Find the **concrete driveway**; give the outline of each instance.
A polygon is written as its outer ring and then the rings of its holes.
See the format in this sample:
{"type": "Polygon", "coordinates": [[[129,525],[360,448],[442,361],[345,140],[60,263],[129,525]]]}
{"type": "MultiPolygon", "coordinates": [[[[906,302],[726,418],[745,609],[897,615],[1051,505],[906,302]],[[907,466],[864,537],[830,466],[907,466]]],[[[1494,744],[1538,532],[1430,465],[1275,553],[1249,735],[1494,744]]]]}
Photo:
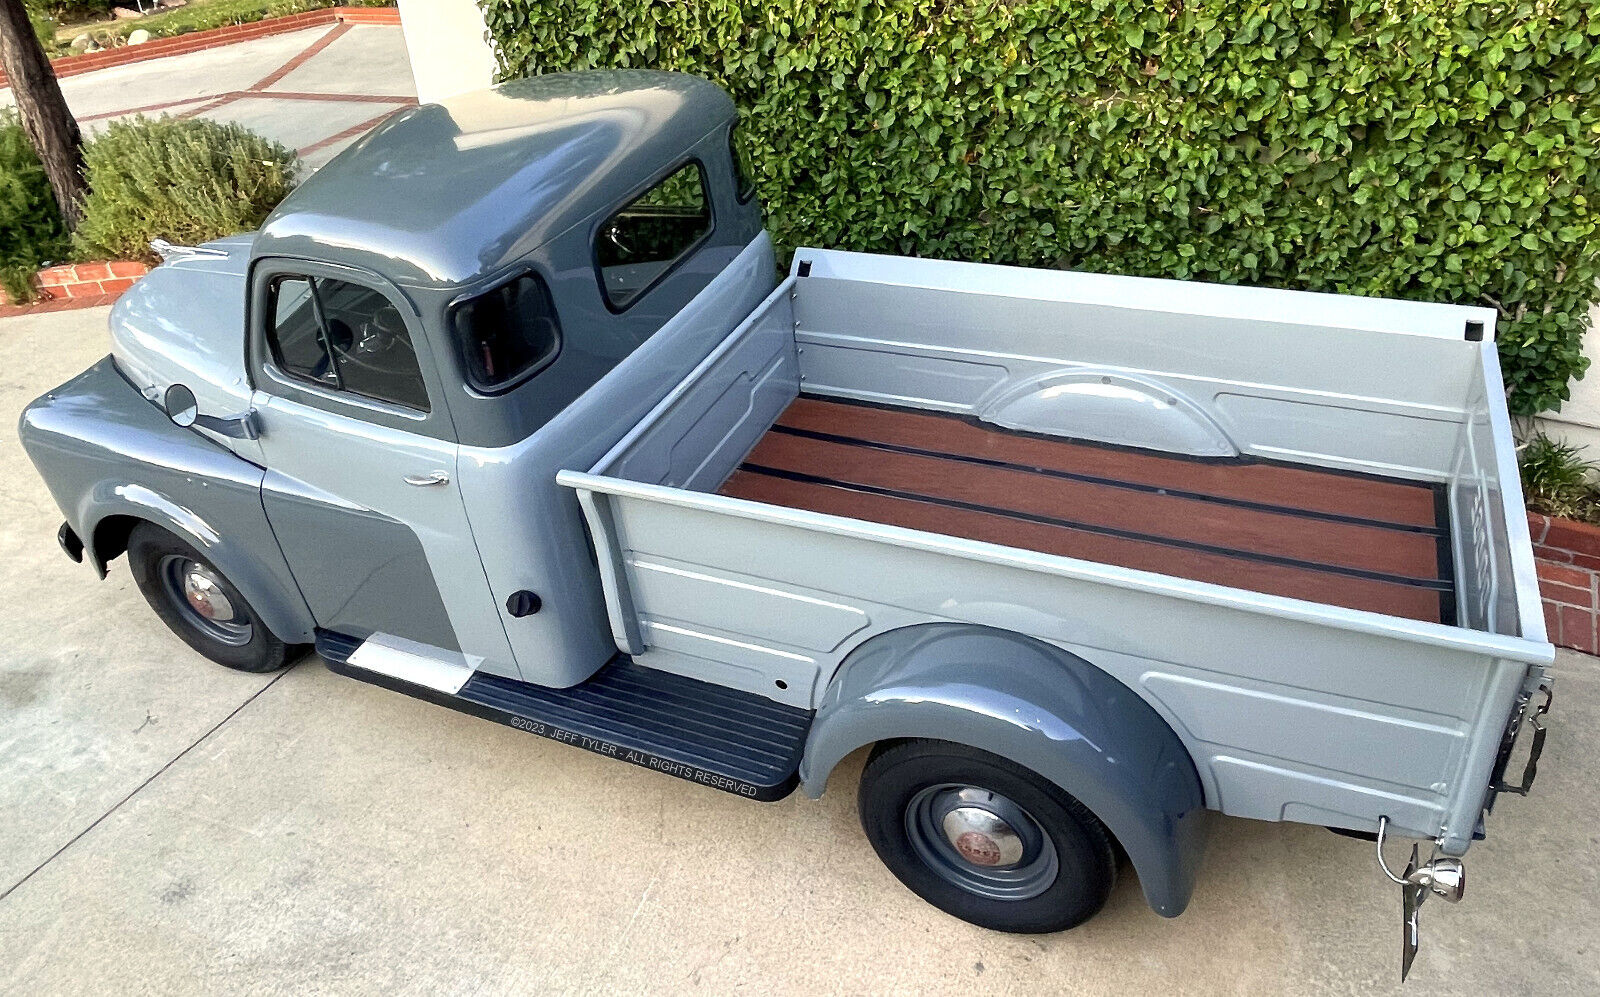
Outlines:
{"type": "MultiPolygon", "coordinates": [[[[944,916],[909,894],[880,866],[857,826],[853,789],[860,758],[847,763],[824,800],[757,805],[332,675],[313,657],[274,677],[239,675],[208,664],[166,632],[140,598],[120,560],[105,583],[59,554],[52,537],[61,517],[14,439],[20,406],[106,353],[105,308],[0,321],[0,923],[0,990],[12,993],[843,993],[1398,993],[1398,893],[1378,875],[1370,846],[1316,828],[1222,820],[1190,911],[1172,922],[1152,914],[1126,871],[1104,915],[1072,933],[1035,937],[995,935],[944,916]]],[[[1534,797],[1505,800],[1470,857],[1467,901],[1424,909],[1424,949],[1405,994],[1600,993],[1596,769],[1600,748],[1600,672],[1594,659],[1563,653],[1554,725],[1534,797]]]]}
{"type": "MultiPolygon", "coordinates": [[[[319,167],[392,111],[415,103],[415,88],[400,26],[339,24],[324,25],[189,54],[172,56],[70,77],[60,82],[70,108],[88,134],[98,133],[110,122],[140,114],[203,118],[239,123],[298,152],[307,170],[319,167]]],[[[10,89],[0,87],[0,107],[13,103],[10,89]]]]}

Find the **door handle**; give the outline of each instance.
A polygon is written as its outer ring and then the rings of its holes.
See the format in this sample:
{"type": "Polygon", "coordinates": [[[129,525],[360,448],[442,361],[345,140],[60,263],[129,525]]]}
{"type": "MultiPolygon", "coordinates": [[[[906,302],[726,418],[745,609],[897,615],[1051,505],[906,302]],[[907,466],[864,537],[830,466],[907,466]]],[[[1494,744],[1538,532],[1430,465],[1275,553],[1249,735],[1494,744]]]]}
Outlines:
{"type": "Polygon", "coordinates": [[[404,482],[409,485],[422,487],[447,484],[450,480],[448,472],[441,470],[436,470],[426,474],[408,474],[403,477],[404,482]]]}

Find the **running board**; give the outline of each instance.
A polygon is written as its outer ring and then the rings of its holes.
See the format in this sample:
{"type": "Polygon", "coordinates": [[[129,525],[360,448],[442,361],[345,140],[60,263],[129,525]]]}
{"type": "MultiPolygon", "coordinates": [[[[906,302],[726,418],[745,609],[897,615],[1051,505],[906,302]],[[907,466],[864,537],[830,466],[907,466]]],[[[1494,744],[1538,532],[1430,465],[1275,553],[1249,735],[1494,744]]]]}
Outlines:
{"type": "Polygon", "coordinates": [[[453,680],[452,662],[437,661],[425,667],[398,657],[386,635],[365,640],[318,629],[315,649],[334,672],[613,758],[747,798],[768,803],[788,796],[798,783],[798,766],[814,713],[754,695],[639,665],[619,654],[586,681],[568,689],[553,689],[475,671],[451,693],[439,681],[421,682],[400,673],[410,667],[413,676],[453,680]]]}

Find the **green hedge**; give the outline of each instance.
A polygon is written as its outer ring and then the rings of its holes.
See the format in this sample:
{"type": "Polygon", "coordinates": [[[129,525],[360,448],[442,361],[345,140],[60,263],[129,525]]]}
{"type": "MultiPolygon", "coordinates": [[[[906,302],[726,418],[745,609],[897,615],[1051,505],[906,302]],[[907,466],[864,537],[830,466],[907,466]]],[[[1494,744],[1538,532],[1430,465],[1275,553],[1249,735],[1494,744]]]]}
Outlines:
{"type": "Polygon", "coordinates": [[[68,246],[65,229],[44,169],[28,141],[14,111],[0,108],[0,285],[14,301],[28,300],[33,294],[30,278],[45,261],[59,260],[66,254],[68,246]]]}
{"type": "Polygon", "coordinates": [[[1600,267],[1593,245],[1600,202],[1599,4],[1592,0],[1256,0],[1195,0],[1159,4],[1109,0],[795,0],[788,2],[593,0],[480,0],[507,77],[590,67],[652,67],[704,74],[728,88],[741,108],[771,231],[781,246],[800,244],[1490,305],[1501,311],[1500,343],[1514,410],[1527,413],[1557,407],[1587,363],[1579,350],[1600,267]]]}

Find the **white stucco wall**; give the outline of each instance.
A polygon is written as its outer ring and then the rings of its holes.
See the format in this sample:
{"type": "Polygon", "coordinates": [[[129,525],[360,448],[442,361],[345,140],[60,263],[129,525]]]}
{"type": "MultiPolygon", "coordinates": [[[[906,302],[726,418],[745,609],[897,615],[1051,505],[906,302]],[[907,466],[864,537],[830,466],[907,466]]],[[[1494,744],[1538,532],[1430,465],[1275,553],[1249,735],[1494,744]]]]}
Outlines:
{"type": "Polygon", "coordinates": [[[483,88],[492,84],[496,67],[494,51],[488,39],[484,19],[474,0],[399,0],[401,22],[420,103],[426,103],[464,92],[483,88]]]}

